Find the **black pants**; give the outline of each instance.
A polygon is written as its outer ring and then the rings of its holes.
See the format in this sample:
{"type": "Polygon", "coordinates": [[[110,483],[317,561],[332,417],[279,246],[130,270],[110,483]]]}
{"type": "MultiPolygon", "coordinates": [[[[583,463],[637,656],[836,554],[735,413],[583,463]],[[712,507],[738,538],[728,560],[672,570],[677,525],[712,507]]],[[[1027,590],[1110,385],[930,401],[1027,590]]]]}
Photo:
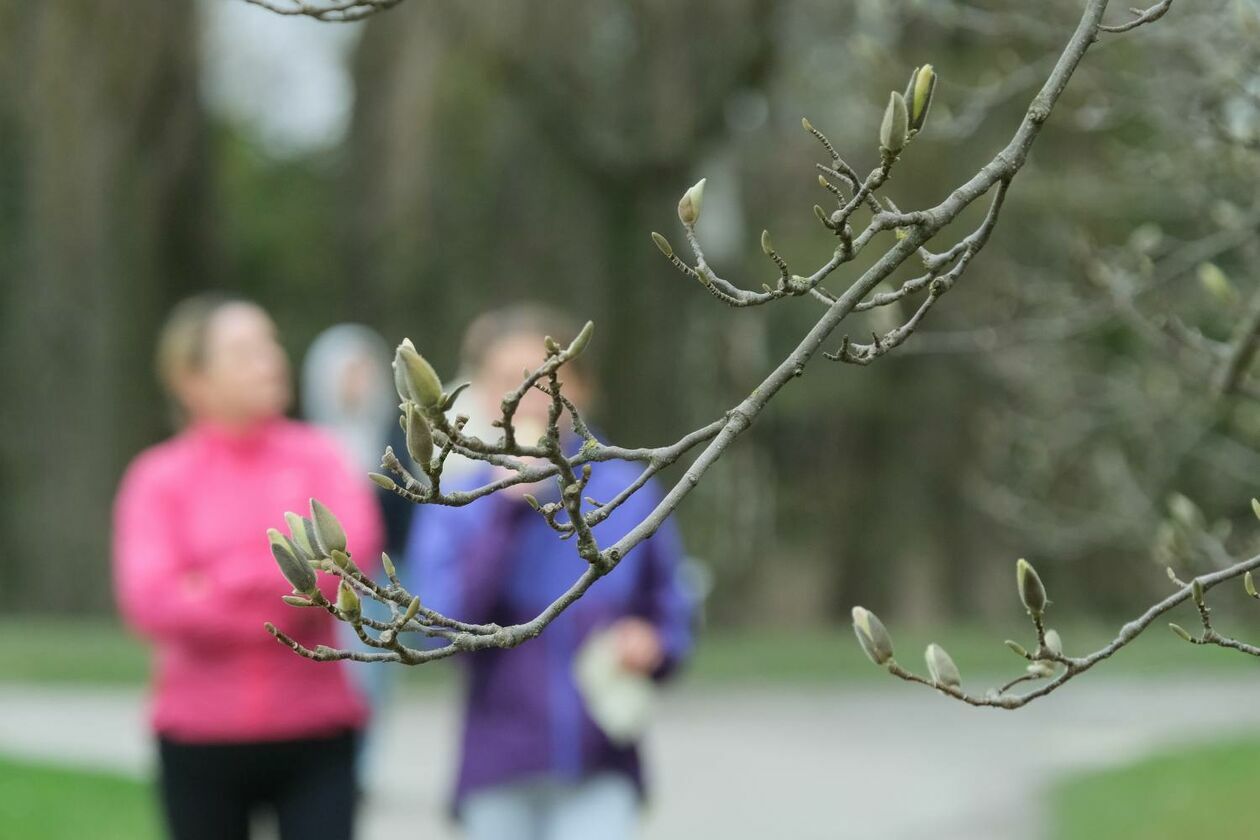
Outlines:
{"type": "Polygon", "coordinates": [[[277,817],[281,840],[351,840],[355,798],[354,759],[356,735],[349,731],[329,737],[282,741],[217,744],[186,744],[159,737],[160,791],[171,840],[248,840],[251,815],[268,810],[277,817]]]}

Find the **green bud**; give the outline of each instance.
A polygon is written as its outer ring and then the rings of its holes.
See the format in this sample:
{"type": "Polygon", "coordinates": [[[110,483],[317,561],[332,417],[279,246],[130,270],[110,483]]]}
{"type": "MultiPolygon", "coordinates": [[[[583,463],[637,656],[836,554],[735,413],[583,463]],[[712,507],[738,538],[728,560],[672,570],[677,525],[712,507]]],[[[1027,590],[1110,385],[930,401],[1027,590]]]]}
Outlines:
{"type": "Polygon", "coordinates": [[[763,230],[760,241],[761,247],[763,251],[767,256],[771,255],[774,250],[768,230],[763,230]]]}
{"type": "Polygon", "coordinates": [[[410,400],[425,408],[433,408],[441,402],[443,394],[440,380],[432,367],[416,350],[410,339],[404,339],[397,349],[393,363],[396,387],[402,401],[410,400]]]}
{"type": "Polygon", "coordinates": [[[959,687],[961,680],[959,671],[953,660],[943,648],[933,642],[926,648],[925,659],[932,681],[939,686],[955,688],[959,687]]]}
{"type": "Polygon", "coordinates": [[[1063,651],[1062,642],[1060,636],[1055,629],[1050,629],[1045,632],[1045,648],[1055,655],[1063,656],[1063,651]]]}
{"type": "Polygon", "coordinates": [[[381,558],[382,566],[387,576],[392,579],[396,576],[396,569],[391,559],[387,553],[381,552],[381,558]]]}
{"type": "Polygon", "coordinates": [[[392,492],[397,488],[397,484],[389,477],[379,473],[371,472],[367,475],[372,482],[381,488],[392,492]]]}
{"type": "Polygon", "coordinates": [[[308,517],[302,517],[303,531],[306,538],[306,544],[311,547],[311,552],[313,557],[318,558],[327,554],[320,544],[317,531],[314,523],[312,519],[308,517]]]}
{"type": "Polygon", "coordinates": [[[1203,584],[1199,578],[1194,578],[1191,582],[1191,594],[1197,606],[1204,607],[1204,602],[1205,592],[1203,584]]]}
{"type": "Polygon", "coordinates": [[[330,559],[334,565],[341,569],[349,569],[351,566],[350,558],[345,552],[335,549],[330,552],[330,559]]]}
{"type": "Polygon", "coordinates": [[[1217,299],[1224,303],[1234,303],[1237,298],[1237,293],[1227,276],[1215,263],[1205,262],[1198,266],[1197,275],[1202,286],[1217,299]]]}
{"type": "Polygon", "coordinates": [[[336,550],[344,552],[347,546],[347,540],[345,532],[340,523],[328,508],[316,499],[310,498],[311,520],[313,522],[318,544],[323,554],[327,555],[336,550]]]}
{"type": "Polygon", "coordinates": [[[1023,658],[1028,658],[1028,651],[1020,644],[1013,640],[1006,640],[1005,645],[1017,655],[1023,658]]]}
{"type": "Polygon", "coordinates": [[[823,225],[831,229],[832,225],[828,215],[824,209],[819,205],[815,204],[813,210],[816,216],[823,225]]]}
{"type": "Polygon", "coordinates": [[[908,129],[908,116],[905,99],[902,94],[894,91],[890,95],[890,99],[883,118],[880,130],[880,146],[892,153],[900,152],[904,147],[907,139],[908,129]]]}
{"type": "Polygon", "coordinates": [[[1260,500],[1252,497],[1251,503],[1253,512],[1259,520],[1260,518],[1260,500]]]}
{"type": "Polygon", "coordinates": [[[296,513],[286,512],[284,517],[294,544],[308,556],[312,558],[319,552],[310,544],[304,519],[296,513]]]}
{"type": "Polygon", "coordinates": [[[406,445],[409,454],[414,462],[423,469],[427,470],[433,457],[434,447],[431,429],[418,406],[409,401],[406,405],[406,417],[407,421],[405,433],[406,445]]]}
{"type": "Polygon", "coordinates": [[[311,607],[315,605],[309,598],[295,595],[282,595],[282,601],[291,606],[298,607],[311,607]]]}
{"type": "Polygon", "coordinates": [[[1054,672],[1054,668],[1053,663],[1043,660],[1039,660],[1027,666],[1026,671],[1028,674],[1037,678],[1043,678],[1051,676],[1054,672]]]}
{"type": "Polygon", "coordinates": [[[1038,616],[1042,614],[1047,604],[1047,595],[1043,584],[1035,570],[1026,560],[1021,558],[1017,562],[1017,583],[1021,600],[1031,615],[1038,616]]]}
{"type": "Polygon", "coordinates": [[[361,616],[361,602],[359,596],[349,584],[343,578],[339,585],[336,598],[336,608],[347,620],[353,623],[357,623],[361,616]]]}
{"type": "Polygon", "coordinates": [[[883,624],[875,614],[859,606],[852,609],[852,616],[855,633],[862,648],[874,664],[883,665],[893,658],[893,651],[891,638],[883,624]]]}
{"type": "Polygon", "coordinates": [[[802,116],[801,122],[802,126],[807,132],[814,133],[816,130],[808,118],[802,116]]]}
{"type": "Polygon", "coordinates": [[[1169,627],[1172,632],[1179,637],[1188,642],[1193,642],[1194,640],[1190,633],[1183,627],[1175,623],[1169,623],[1169,627]]]}
{"type": "Polygon", "coordinates": [[[905,97],[908,108],[908,117],[909,129],[916,131],[921,129],[926,119],[931,103],[937,77],[930,63],[920,68],[916,68],[911,78],[905,97]]]}
{"type": "Polygon", "coordinates": [[[1258,593],[1254,579],[1251,571],[1247,571],[1244,576],[1244,588],[1247,594],[1253,598],[1260,598],[1260,593],[1258,593]]]}
{"type": "Polygon", "coordinates": [[[534,495],[526,493],[522,495],[522,499],[536,511],[541,511],[542,506],[534,495]]]}
{"type": "Polygon", "coordinates": [[[672,257],[674,253],[672,246],[666,238],[661,234],[657,232],[652,232],[651,236],[658,249],[668,258],[672,257]]]}
{"type": "Polygon", "coordinates": [[[678,205],[678,216],[684,225],[690,227],[697,223],[702,209],[704,189],[707,179],[703,178],[685,192],[678,205]]]}
{"type": "Polygon", "coordinates": [[[1168,508],[1171,515],[1178,524],[1189,530],[1202,530],[1205,526],[1205,519],[1199,507],[1190,499],[1183,494],[1174,492],[1168,498],[1168,508]]]}
{"type": "Polygon", "coordinates": [[[566,358],[571,359],[581,354],[589,343],[594,331],[594,326],[593,321],[587,321],[579,333],[573,340],[565,352],[566,358]]]}
{"type": "Polygon", "coordinates": [[[266,531],[273,556],[285,578],[298,593],[313,594],[317,587],[316,576],[309,564],[301,560],[292,549],[290,543],[282,533],[273,528],[266,531]]]}
{"type": "Polygon", "coordinates": [[[404,625],[416,617],[421,606],[421,602],[419,597],[415,595],[410,602],[404,614],[402,624],[404,625]]]}

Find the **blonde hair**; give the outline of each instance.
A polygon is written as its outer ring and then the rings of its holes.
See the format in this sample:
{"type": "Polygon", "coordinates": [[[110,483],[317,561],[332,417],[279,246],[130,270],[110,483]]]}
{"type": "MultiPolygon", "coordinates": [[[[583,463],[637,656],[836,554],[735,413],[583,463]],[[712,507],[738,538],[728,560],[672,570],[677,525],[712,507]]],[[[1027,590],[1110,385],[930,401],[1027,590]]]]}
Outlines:
{"type": "Polygon", "coordinates": [[[211,322],[221,309],[230,304],[250,302],[245,299],[218,292],[207,292],[184,299],[171,310],[158,334],[155,357],[156,373],[170,401],[176,426],[184,425],[186,412],[180,404],[175,385],[185,375],[202,369],[206,361],[206,337],[211,322]]]}

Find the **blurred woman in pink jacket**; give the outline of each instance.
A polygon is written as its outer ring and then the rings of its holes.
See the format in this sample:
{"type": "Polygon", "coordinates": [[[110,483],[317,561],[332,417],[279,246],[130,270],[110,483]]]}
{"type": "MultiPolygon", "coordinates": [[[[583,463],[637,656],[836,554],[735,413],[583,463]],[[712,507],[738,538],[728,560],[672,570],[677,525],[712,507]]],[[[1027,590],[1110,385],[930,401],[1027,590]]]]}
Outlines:
{"type": "Polygon", "coordinates": [[[265,531],[282,523],[285,511],[306,512],[311,496],[325,503],[343,522],[356,563],[368,570],[381,545],[379,512],[365,477],[352,473],[335,445],[315,428],[284,418],[291,399],[289,366],[270,317],[257,305],[237,299],[203,296],[184,301],[172,313],[159,339],[158,370],[181,415],[182,431],[139,455],[124,475],[115,506],[114,563],[116,595],[124,619],[154,644],[155,666],[151,720],[157,736],[161,795],[170,835],[177,840],[248,838],[251,819],[260,810],[275,814],[282,838],[350,838],[353,828],[353,744],[367,712],[340,664],[307,661],[278,644],[262,627],[269,619],[307,646],[336,643],[332,618],[320,609],[289,609],[279,598],[291,591],[272,559],[265,531]]]}

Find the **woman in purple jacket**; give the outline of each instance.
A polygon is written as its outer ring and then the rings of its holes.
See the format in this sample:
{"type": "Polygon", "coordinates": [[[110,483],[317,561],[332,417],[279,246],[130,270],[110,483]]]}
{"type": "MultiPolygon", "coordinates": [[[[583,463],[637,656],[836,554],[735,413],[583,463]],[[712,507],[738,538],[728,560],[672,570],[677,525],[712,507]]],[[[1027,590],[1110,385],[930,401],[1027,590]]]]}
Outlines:
{"type": "MultiPolygon", "coordinates": [[[[574,663],[584,642],[594,633],[606,633],[620,669],[663,680],[691,650],[693,602],[678,575],[683,553],[676,530],[669,521],[560,616],[537,638],[511,650],[486,650],[465,655],[467,674],[464,724],[454,806],[466,831],[473,840],[560,840],[597,837],[610,840],[634,835],[644,785],[635,744],[610,738],[593,720],[574,677],[574,663]]],[[[408,551],[413,588],[427,606],[465,621],[509,624],[531,620],[580,576],[586,564],[520,497],[528,490],[544,502],[557,491],[551,481],[499,493],[462,508],[422,507],[414,523],[408,551]]],[[[538,307],[517,307],[481,316],[465,340],[465,363],[482,399],[481,411],[492,418],[502,395],[519,384],[522,369],[540,363],[544,335],[568,338],[577,333],[562,316],[538,307]]],[[[595,529],[602,544],[610,544],[635,526],[659,501],[659,490],[649,483],[595,529]]],[[[608,462],[596,464],[585,494],[597,499],[610,499],[635,479],[639,470],[632,464],[608,462]]],[[[516,418],[519,439],[532,440],[543,432],[548,400],[536,392],[522,402],[516,418]]],[[[588,402],[590,381],[583,370],[565,366],[564,392],[580,406],[588,402]]],[[[476,468],[460,483],[479,484],[491,477],[489,469],[476,468]]]]}

